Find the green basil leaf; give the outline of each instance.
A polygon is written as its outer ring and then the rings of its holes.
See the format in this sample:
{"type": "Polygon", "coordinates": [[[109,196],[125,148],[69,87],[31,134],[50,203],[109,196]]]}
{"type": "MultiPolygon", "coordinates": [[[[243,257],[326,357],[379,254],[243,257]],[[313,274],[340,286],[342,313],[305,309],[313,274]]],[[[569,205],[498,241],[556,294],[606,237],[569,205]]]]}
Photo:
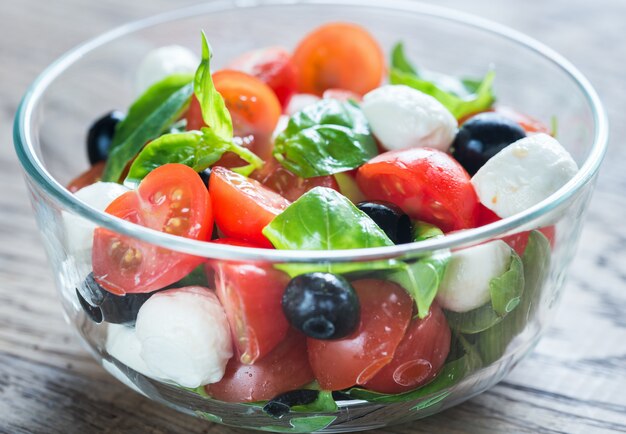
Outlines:
{"type": "Polygon", "coordinates": [[[304,405],[295,406],[291,407],[291,411],[300,412],[335,412],[338,408],[336,403],[332,396],[332,392],[328,391],[320,391],[318,397],[314,402],[304,405]]]}
{"type": "Polygon", "coordinates": [[[550,268],[551,253],[549,241],[541,232],[535,230],[530,233],[528,242],[522,258],[524,281],[524,288],[520,303],[511,313],[505,316],[501,322],[479,334],[466,336],[468,340],[474,345],[485,365],[492,363],[500,358],[505,352],[512,339],[523,331],[526,326],[534,317],[538,304],[540,293],[550,268]]]}
{"type": "Polygon", "coordinates": [[[423,70],[417,70],[405,56],[403,45],[399,42],[392,50],[390,77],[390,84],[403,84],[421,91],[434,97],[440,102],[458,119],[473,113],[484,111],[490,108],[495,100],[493,89],[493,81],[496,73],[492,70],[488,71],[482,80],[466,79],[460,79],[446,75],[423,70]]]}
{"type": "Polygon", "coordinates": [[[377,154],[377,148],[363,112],[353,104],[332,99],[323,99],[318,102],[305,108],[291,117],[285,130],[275,140],[274,157],[286,168],[298,176],[305,178],[335,174],[359,167],[377,154]]]}
{"type": "MultiPolygon", "coordinates": [[[[276,249],[303,250],[333,250],[390,246],[394,244],[372,219],[361,211],[348,199],[333,189],[322,187],[316,187],[303,195],[277,216],[263,229],[263,233],[276,249]]],[[[343,273],[375,267],[372,263],[340,263],[338,264],[287,264],[278,266],[292,276],[313,271],[325,271],[343,273]]],[[[390,267],[386,261],[380,267],[390,267]]]]}
{"type": "Polygon", "coordinates": [[[188,131],[190,132],[167,134],[162,136],[149,143],[140,153],[132,164],[124,184],[130,188],[135,188],[146,175],[156,168],[169,163],[178,163],[186,165],[197,171],[202,171],[217,161],[230,147],[230,143],[217,138],[210,143],[206,143],[206,137],[199,131],[188,131]]]}
{"type": "Polygon", "coordinates": [[[225,140],[230,140],[233,136],[233,129],[231,116],[220,93],[215,88],[210,67],[210,62],[212,53],[204,32],[202,32],[202,60],[196,72],[194,80],[194,92],[200,104],[203,119],[206,125],[214,131],[217,136],[225,140]]]}
{"type": "Polygon", "coordinates": [[[259,430],[264,431],[276,432],[297,433],[309,433],[321,430],[329,426],[338,417],[334,416],[312,416],[308,417],[303,417],[293,418],[289,420],[291,427],[277,426],[260,427],[259,430]]]}
{"type": "Polygon", "coordinates": [[[501,322],[503,318],[515,309],[520,303],[524,290],[524,284],[523,265],[521,260],[515,251],[511,250],[511,261],[508,270],[500,276],[494,278],[489,282],[491,300],[484,305],[470,311],[460,313],[449,311],[445,312],[449,324],[452,329],[465,334],[474,334],[482,332],[492,327],[501,322]]]}
{"type": "Polygon", "coordinates": [[[153,85],[132,104],[125,119],[118,124],[112,142],[110,152],[103,175],[102,180],[106,182],[118,182],[123,171],[127,164],[133,159],[146,143],[161,135],[184,111],[188,105],[193,91],[192,76],[185,74],[176,74],[167,77],[153,85]]]}
{"type": "MultiPolygon", "coordinates": [[[[415,301],[417,305],[419,318],[424,318],[428,315],[431,305],[437,293],[440,284],[442,280],[451,255],[449,249],[437,251],[427,256],[411,261],[399,261],[391,275],[388,278],[402,286],[411,296],[415,301]]],[[[436,226],[421,222],[416,222],[414,225],[413,237],[415,242],[443,236],[443,232],[436,226]]]]}

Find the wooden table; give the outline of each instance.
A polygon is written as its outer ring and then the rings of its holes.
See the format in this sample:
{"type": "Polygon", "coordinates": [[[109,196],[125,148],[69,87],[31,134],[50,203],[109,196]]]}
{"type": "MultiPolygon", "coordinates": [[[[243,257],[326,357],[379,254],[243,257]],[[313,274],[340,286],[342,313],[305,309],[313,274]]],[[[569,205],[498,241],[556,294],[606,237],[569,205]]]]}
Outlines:
{"type": "MultiPolygon", "coordinates": [[[[460,406],[423,421],[377,431],[399,433],[445,432],[450,433],[583,433],[626,432],[626,234],[626,170],[626,149],[621,143],[626,134],[626,106],[626,46],[623,41],[626,24],[626,3],[621,0],[565,0],[539,1],[447,0],[437,2],[494,19],[527,33],[555,48],[580,67],[597,87],[612,118],[612,145],[604,166],[558,314],[538,348],[498,386],[460,406]]],[[[10,126],[21,94],[44,66],[72,46],[120,23],[198,0],[149,0],[88,2],[83,0],[3,0],[0,4],[0,294],[0,433],[180,432],[184,433],[241,432],[194,419],[142,398],[119,383],[93,361],[64,322],[22,180],[12,145],[10,126]]]]}

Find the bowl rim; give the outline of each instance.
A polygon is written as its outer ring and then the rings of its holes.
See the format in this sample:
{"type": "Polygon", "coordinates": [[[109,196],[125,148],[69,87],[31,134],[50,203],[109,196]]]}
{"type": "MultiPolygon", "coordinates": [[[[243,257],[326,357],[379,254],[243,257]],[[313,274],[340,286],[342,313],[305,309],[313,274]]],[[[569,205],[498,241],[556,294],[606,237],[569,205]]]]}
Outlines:
{"type": "Polygon", "coordinates": [[[289,262],[347,262],[386,259],[408,255],[423,255],[435,250],[467,246],[509,234],[522,227],[529,227],[546,214],[564,204],[590,183],[598,171],[608,145],[608,121],[606,112],[596,92],[586,77],[564,57],[542,43],[507,26],[467,13],[444,7],[407,0],[310,0],[220,0],[173,10],[124,24],[87,41],[68,51],[48,66],[34,81],[27,90],[18,108],[14,123],[13,135],[16,152],[25,171],[32,180],[66,210],[73,212],[97,225],[121,234],[173,250],[198,256],[228,260],[232,259],[256,261],[289,262]],[[97,210],[85,204],[52,177],[37,156],[33,145],[34,139],[30,126],[36,106],[49,85],[69,67],[87,53],[109,42],[137,31],[168,22],[199,15],[241,9],[248,9],[277,6],[351,6],[409,13],[444,20],[478,29],[520,45],[549,61],[573,81],[582,92],[591,110],[594,122],[594,138],[588,156],[575,176],[556,192],[539,203],[518,214],[481,227],[460,231],[439,238],[394,246],[343,250],[277,250],[234,246],[211,243],[175,236],[137,225],[97,210]]]}

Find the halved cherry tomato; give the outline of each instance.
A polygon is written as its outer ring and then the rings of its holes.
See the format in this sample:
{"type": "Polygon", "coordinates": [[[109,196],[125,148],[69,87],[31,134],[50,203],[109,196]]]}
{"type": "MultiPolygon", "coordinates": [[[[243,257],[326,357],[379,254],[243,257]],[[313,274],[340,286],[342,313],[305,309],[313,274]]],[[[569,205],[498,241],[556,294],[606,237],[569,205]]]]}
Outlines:
{"type": "MultiPolygon", "coordinates": [[[[246,364],[253,364],[259,361],[278,345],[286,336],[289,326],[287,320],[283,314],[281,302],[284,291],[289,281],[289,276],[269,265],[262,264],[214,260],[209,265],[214,271],[216,293],[227,315],[234,343],[241,363],[246,364]]],[[[230,239],[217,239],[215,243],[234,245],[248,247],[259,247],[254,244],[230,239]]]]}
{"type": "MultiPolygon", "coordinates": [[[[193,169],[181,164],[167,164],[154,170],[147,175],[136,190],[127,192],[116,199],[107,207],[106,212],[122,219],[163,232],[197,240],[206,240],[210,237],[213,226],[213,219],[208,192],[201,179],[193,169]]],[[[132,238],[115,233],[103,228],[97,228],[95,231],[92,256],[94,275],[98,283],[110,292],[121,295],[125,293],[146,293],[162,288],[183,278],[202,262],[202,258],[172,251],[132,238]]]]}
{"type": "Polygon", "coordinates": [[[347,23],[332,23],[321,26],[307,35],[296,48],[293,57],[298,73],[298,91],[304,93],[309,93],[321,96],[325,90],[333,88],[344,89],[362,95],[379,86],[385,69],[385,64],[382,50],[374,38],[362,27],[347,23]]]}
{"type": "Polygon", "coordinates": [[[275,159],[271,158],[261,169],[252,173],[251,177],[290,201],[294,201],[308,191],[319,186],[330,188],[338,191],[339,189],[337,182],[333,176],[323,176],[308,178],[301,178],[285,168],[275,159]]]}
{"type": "Polygon", "coordinates": [[[247,178],[222,167],[214,167],[210,175],[209,190],[216,224],[226,236],[256,244],[263,247],[273,247],[262,233],[263,228],[268,224],[290,204],[288,200],[253,179],[247,178]]]}
{"type": "Polygon", "coordinates": [[[346,338],[337,340],[320,340],[308,338],[307,343],[309,358],[315,376],[323,390],[340,390],[358,384],[365,384],[370,380],[387,364],[393,359],[394,354],[404,335],[411,318],[413,302],[404,289],[392,282],[370,279],[365,279],[352,282],[360,303],[360,323],[357,330],[346,338]]]}
{"type": "Polygon", "coordinates": [[[322,97],[326,99],[334,99],[345,102],[351,101],[360,102],[362,101],[362,96],[355,93],[349,90],[335,88],[331,88],[324,91],[322,97]]]}
{"type": "Polygon", "coordinates": [[[243,365],[236,356],[231,358],[227,365],[224,377],[219,382],[205,386],[207,393],[216,399],[228,402],[249,402],[269,400],[282,393],[299,388],[313,381],[314,377],[307,357],[305,336],[295,331],[290,329],[285,339],[271,352],[265,357],[252,365],[243,365]]]}
{"type": "Polygon", "coordinates": [[[478,213],[478,198],[470,181],[470,177],[464,168],[449,155],[441,151],[429,148],[411,148],[387,152],[374,158],[357,170],[357,183],[369,200],[384,200],[397,205],[413,218],[436,225],[445,232],[475,227],[478,213]]]}
{"type": "Polygon", "coordinates": [[[236,59],[228,65],[229,69],[239,70],[258,78],[270,87],[276,95],[283,109],[286,108],[297,87],[296,78],[296,69],[290,54],[284,48],[278,47],[268,47],[246,53],[236,59]]]}
{"type": "Polygon", "coordinates": [[[87,186],[91,185],[100,180],[104,171],[105,163],[106,162],[102,161],[95,164],[86,171],[75,178],[67,185],[67,189],[71,192],[74,193],[83,188],[87,186]]]}
{"type": "Polygon", "coordinates": [[[438,304],[433,304],[428,315],[424,319],[414,318],[409,325],[406,333],[395,352],[392,361],[381,369],[375,376],[364,385],[368,389],[383,393],[396,394],[417,388],[431,381],[439,372],[443,366],[450,350],[451,333],[444,314],[438,304]]]}

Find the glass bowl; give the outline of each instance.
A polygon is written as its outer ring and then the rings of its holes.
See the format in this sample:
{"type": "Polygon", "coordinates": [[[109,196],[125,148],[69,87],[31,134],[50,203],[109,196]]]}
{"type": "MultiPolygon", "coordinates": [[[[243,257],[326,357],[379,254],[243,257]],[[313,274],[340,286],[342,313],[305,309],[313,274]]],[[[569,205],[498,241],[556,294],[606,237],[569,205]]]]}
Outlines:
{"type": "Polygon", "coordinates": [[[586,79],[567,61],[548,48],[521,34],[481,18],[411,1],[389,0],[382,2],[371,0],[250,1],[220,0],[127,24],[73,49],[48,67],[28,90],[16,115],[14,134],[15,147],[25,173],[34,211],[54,274],[67,319],[97,360],[114,376],[144,396],[189,414],[229,425],[263,430],[298,432],[322,431],[331,432],[363,430],[420,419],[458,404],[498,383],[533,347],[552,318],[576,248],[584,216],[607,143],[607,121],[598,97],[586,79]],[[345,251],[279,251],[210,244],[176,237],[131,224],[88,207],[63,187],[69,180],[88,168],[84,138],[92,121],[110,109],[127,107],[134,97],[132,79],[140,58],[153,48],[174,43],[197,49],[202,28],[216,51],[213,66],[217,68],[244,51],[273,44],[291,47],[309,30],[328,21],[349,21],[361,24],[371,32],[387,52],[395,41],[405,41],[409,56],[430,69],[457,75],[481,76],[489,66],[495,67],[497,102],[543,120],[558,119],[558,138],[581,167],[576,176],[555,194],[522,213],[476,229],[458,232],[442,238],[398,246],[345,251]],[[67,235],[73,225],[99,226],[168,250],[195,255],[217,265],[271,267],[281,264],[313,264],[360,263],[365,275],[372,261],[404,261],[410,265],[434,253],[468,248],[492,240],[523,236],[531,240],[523,256],[524,291],[519,306],[493,327],[480,333],[453,332],[452,350],[443,372],[432,383],[407,396],[389,397],[359,392],[342,396],[335,408],[289,413],[281,418],[271,418],[260,405],[221,402],[165,381],[156,380],[135,370],[136,364],[120,360],[108,351],[107,336],[118,327],[90,320],[76,297],[76,290],[91,271],[89,252],[72,250],[67,235]],[[533,230],[549,227],[551,242],[533,230]]]}

